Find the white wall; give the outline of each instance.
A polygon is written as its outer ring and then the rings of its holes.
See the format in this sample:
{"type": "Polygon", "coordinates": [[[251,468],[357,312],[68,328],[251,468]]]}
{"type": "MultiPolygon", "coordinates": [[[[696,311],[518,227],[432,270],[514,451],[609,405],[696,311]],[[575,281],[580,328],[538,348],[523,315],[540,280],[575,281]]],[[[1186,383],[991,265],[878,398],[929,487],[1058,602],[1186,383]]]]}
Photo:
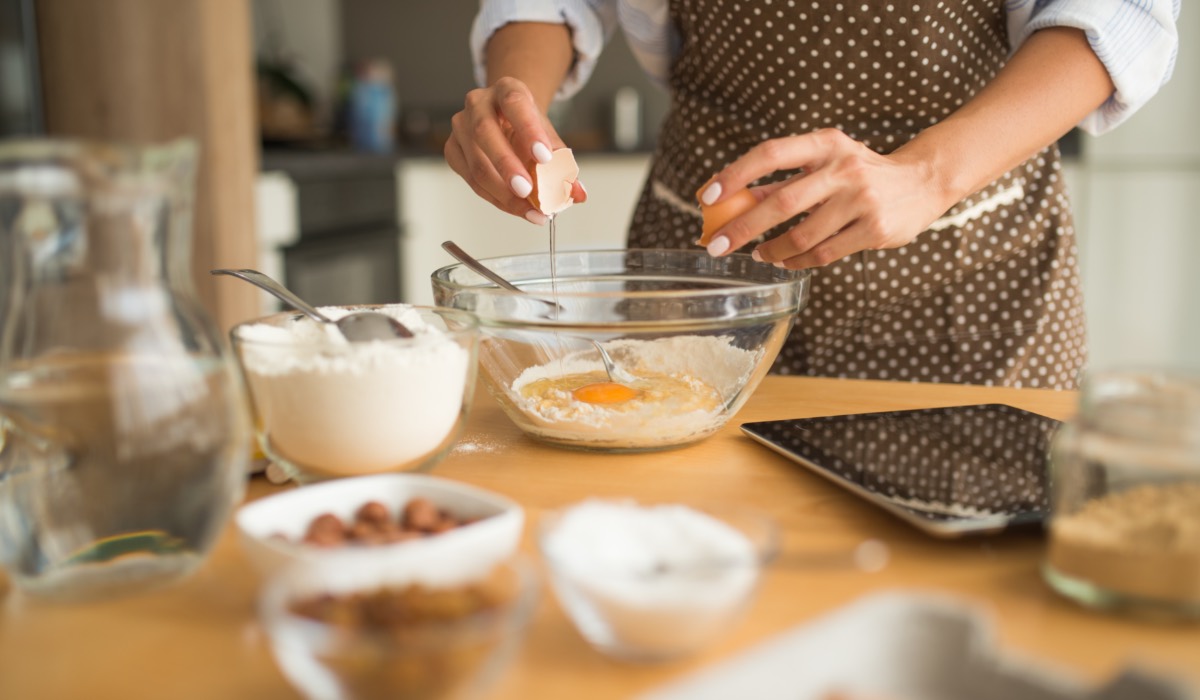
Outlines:
{"type": "Polygon", "coordinates": [[[1200,370],[1200,275],[1196,274],[1200,259],[1200,124],[1200,13],[1187,6],[1180,17],[1181,44],[1174,75],[1155,99],[1114,132],[1085,140],[1083,155],[1069,177],[1075,207],[1090,335],[1091,367],[1096,368],[1136,365],[1173,366],[1200,370]]]}

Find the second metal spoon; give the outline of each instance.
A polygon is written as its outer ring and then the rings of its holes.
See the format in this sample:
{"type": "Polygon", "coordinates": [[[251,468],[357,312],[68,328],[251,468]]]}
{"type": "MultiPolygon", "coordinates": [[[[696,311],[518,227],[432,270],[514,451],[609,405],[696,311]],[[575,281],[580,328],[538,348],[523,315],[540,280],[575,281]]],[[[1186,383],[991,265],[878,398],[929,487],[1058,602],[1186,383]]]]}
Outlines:
{"type": "MultiPolygon", "coordinates": [[[[530,293],[513,284],[484,265],[452,241],[444,241],[442,246],[448,253],[472,270],[504,289],[524,294],[530,293]]],[[[609,379],[614,382],[628,384],[636,380],[634,376],[620,368],[599,342],[593,339],[588,339],[596,348],[609,379]]]]}
{"type": "Polygon", "coordinates": [[[356,342],[414,337],[412,332],[400,322],[387,314],[370,311],[363,311],[351,313],[334,321],[326,316],[269,276],[253,269],[216,269],[209,271],[214,275],[224,274],[237,277],[266,291],[318,322],[334,324],[349,341],[356,342]]]}

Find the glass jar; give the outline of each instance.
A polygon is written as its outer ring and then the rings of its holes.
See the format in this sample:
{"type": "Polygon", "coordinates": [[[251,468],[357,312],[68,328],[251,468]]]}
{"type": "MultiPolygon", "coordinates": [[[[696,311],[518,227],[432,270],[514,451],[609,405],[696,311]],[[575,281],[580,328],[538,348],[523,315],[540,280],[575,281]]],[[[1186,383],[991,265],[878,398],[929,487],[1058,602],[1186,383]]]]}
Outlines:
{"type": "Polygon", "coordinates": [[[196,148],[190,141],[140,148],[60,141],[19,141],[0,144],[0,291],[4,303],[0,326],[0,558],[18,587],[33,594],[60,599],[90,598],[134,591],[180,578],[195,569],[207,554],[243,492],[251,431],[240,384],[218,332],[196,301],[190,279],[190,218],[196,148]]]}
{"type": "Polygon", "coordinates": [[[1179,617],[1200,617],[1200,376],[1164,371],[1111,371],[1094,374],[1084,382],[1078,415],[1059,430],[1051,450],[1052,513],[1043,572],[1050,585],[1060,593],[1092,608],[1121,609],[1179,617]]]}

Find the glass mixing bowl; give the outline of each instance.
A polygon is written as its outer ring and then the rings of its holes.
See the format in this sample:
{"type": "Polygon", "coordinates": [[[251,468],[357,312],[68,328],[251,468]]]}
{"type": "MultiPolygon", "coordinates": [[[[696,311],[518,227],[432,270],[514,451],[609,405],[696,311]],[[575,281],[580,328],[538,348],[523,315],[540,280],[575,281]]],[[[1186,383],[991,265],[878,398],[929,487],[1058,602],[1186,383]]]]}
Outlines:
{"type": "Polygon", "coordinates": [[[702,250],[636,250],[580,251],[489,258],[481,262],[522,290],[503,290],[460,263],[439,269],[431,277],[436,305],[471,311],[479,318],[482,335],[479,356],[479,375],[510,419],[532,438],[566,447],[610,451],[643,451],[676,447],[696,442],[718,431],[738,411],[768,371],[808,297],[810,272],[779,269],[740,254],[714,259],[702,250]],[[607,377],[596,343],[608,351],[623,376],[607,377]]]}

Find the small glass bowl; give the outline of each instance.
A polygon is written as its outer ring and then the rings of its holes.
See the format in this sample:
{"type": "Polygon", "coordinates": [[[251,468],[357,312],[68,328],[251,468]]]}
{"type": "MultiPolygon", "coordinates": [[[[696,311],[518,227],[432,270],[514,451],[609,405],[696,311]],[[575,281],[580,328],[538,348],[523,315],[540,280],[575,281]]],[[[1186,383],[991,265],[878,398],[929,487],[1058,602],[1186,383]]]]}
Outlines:
{"type": "Polygon", "coordinates": [[[389,472],[428,470],[446,455],[461,430],[474,394],[479,336],[478,321],[470,312],[399,304],[384,306],[322,306],[321,311],[334,320],[352,311],[375,310],[395,316],[415,334],[413,338],[349,343],[332,324],[325,328],[299,313],[284,312],[233,327],[230,336],[249,392],[259,442],[264,453],[290,477],[301,483],[331,478],[389,472]]]}
{"type": "Polygon", "coordinates": [[[778,553],[778,528],[772,519],[749,510],[723,506],[605,500],[590,500],[543,516],[538,525],[538,545],[558,601],[585,640],[599,652],[620,660],[638,662],[668,661],[692,654],[714,643],[738,621],[756,594],[763,567],[778,553]]]}
{"type": "Polygon", "coordinates": [[[365,700],[403,698],[441,699],[483,696],[510,663],[519,646],[537,603],[539,585],[532,565],[518,557],[501,562],[480,578],[448,579],[430,571],[427,577],[409,567],[368,566],[361,561],[349,566],[344,562],[309,563],[297,566],[272,579],[263,590],[259,612],[270,641],[272,654],[288,681],[306,697],[315,700],[365,700]]]}
{"type": "Polygon", "coordinates": [[[461,264],[438,269],[431,277],[436,304],[470,311],[479,317],[482,331],[480,370],[484,384],[508,417],[530,437],[562,447],[613,452],[632,452],[673,448],[698,442],[720,430],[743,405],[771,367],[808,296],[810,272],[780,269],[740,254],[713,259],[703,250],[634,250],[582,251],[489,258],[483,263],[526,293],[504,290],[461,264]],[[613,377],[624,389],[608,383],[596,344],[601,344],[620,369],[634,376],[632,382],[613,377]],[[584,399],[578,389],[587,386],[594,388],[584,399]]]}
{"type": "Polygon", "coordinates": [[[1052,513],[1048,530],[1048,547],[1043,572],[1049,584],[1061,594],[1085,606],[1155,617],[1200,619],[1200,375],[1158,370],[1110,370],[1091,374],[1083,384],[1078,415],[1059,429],[1051,449],[1052,513]]]}

